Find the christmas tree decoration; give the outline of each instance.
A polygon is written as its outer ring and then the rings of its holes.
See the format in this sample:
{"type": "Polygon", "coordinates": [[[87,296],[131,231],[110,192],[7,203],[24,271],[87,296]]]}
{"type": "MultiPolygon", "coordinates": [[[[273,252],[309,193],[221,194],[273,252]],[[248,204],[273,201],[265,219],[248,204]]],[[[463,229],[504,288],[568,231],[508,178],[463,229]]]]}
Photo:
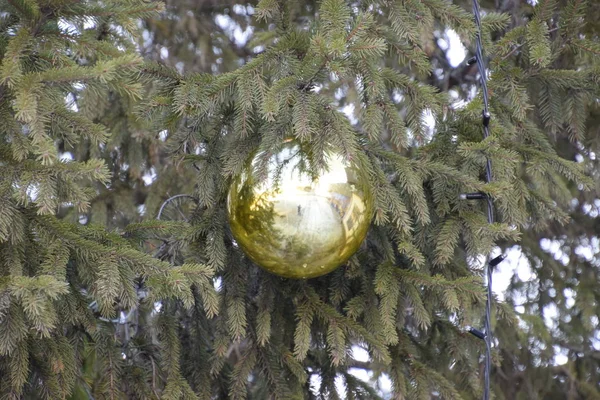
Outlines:
{"type": "Polygon", "coordinates": [[[372,201],[365,180],[354,165],[345,162],[339,155],[331,152],[325,155],[326,168],[316,176],[312,173],[315,166],[308,155],[295,140],[287,140],[279,151],[273,154],[257,153],[230,188],[228,200],[229,221],[235,239],[250,259],[271,273],[290,278],[313,278],[330,272],[344,263],[357,251],[368,231],[372,207],[372,201]]]}

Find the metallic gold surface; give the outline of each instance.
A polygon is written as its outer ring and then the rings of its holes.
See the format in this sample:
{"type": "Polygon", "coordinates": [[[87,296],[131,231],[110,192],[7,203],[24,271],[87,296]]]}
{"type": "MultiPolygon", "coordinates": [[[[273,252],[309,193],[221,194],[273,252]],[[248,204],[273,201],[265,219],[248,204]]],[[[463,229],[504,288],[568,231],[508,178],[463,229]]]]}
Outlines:
{"type": "Polygon", "coordinates": [[[327,154],[325,159],[327,167],[315,180],[308,171],[311,162],[295,141],[288,141],[274,156],[262,153],[257,154],[230,188],[228,206],[230,226],[237,243],[254,262],[270,272],[287,278],[313,278],[328,273],[347,261],[357,250],[364,239],[369,228],[372,203],[366,184],[359,171],[347,164],[336,154],[327,154]]]}

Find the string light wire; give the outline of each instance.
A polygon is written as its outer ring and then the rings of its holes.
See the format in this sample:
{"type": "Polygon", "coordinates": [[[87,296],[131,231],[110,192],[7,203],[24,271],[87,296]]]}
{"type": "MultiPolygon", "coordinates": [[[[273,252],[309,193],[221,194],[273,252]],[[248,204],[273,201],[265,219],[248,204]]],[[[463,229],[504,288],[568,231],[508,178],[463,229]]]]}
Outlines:
{"type": "MultiPolygon", "coordinates": [[[[493,258],[489,256],[485,267],[486,279],[486,290],[487,294],[485,308],[484,333],[472,328],[471,333],[476,336],[485,341],[484,389],[483,400],[490,400],[490,379],[492,359],[492,346],[493,336],[491,324],[492,280],[493,268],[501,262],[504,258],[503,256],[493,258]]],[[[473,11],[475,22],[477,27],[476,48],[476,53],[475,57],[469,60],[469,64],[477,63],[479,72],[484,106],[482,117],[483,133],[484,139],[488,138],[490,134],[489,124],[491,119],[491,115],[489,111],[489,98],[487,86],[487,71],[483,55],[481,20],[481,15],[478,0],[473,0],[473,11]]],[[[480,193],[473,193],[461,196],[463,199],[486,200],[487,204],[487,219],[489,224],[494,224],[494,209],[492,199],[490,196],[480,193]]],[[[486,162],[486,173],[485,178],[487,183],[492,182],[492,163],[489,156],[486,162]]]]}

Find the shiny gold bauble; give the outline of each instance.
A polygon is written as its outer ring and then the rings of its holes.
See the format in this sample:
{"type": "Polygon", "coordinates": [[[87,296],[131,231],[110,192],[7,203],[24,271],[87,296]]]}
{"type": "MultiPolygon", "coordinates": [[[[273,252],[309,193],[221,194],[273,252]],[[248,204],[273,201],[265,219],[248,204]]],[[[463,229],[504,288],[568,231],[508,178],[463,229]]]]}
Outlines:
{"type": "Polygon", "coordinates": [[[343,264],[357,251],[369,228],[372,208],[372,199],[361,171],[334,153],[325,153],[325,169],[317,176],[310,175],[314,168],[309,151],[305,151],[296,141],[289,140],[274,154],[260,153],[256,154],[230,188],[228,199],[229,222],[235,239],[251,260],[271,273],[288,278],[311,278],[326,274],[343,264]]]}

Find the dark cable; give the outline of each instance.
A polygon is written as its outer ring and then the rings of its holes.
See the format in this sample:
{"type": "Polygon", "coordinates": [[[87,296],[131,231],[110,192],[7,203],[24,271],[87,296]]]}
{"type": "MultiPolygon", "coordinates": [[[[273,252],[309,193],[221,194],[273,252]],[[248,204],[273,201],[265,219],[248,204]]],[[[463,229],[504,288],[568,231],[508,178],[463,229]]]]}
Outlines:
{"type": "MultiPolygon", "coordinates": [[[[495,262],[498,258],[492,260],[488,259],[486,266],[486,277],[487,295],[486,299],[484,327],[485,331],[485,344],[486,348],[485,357],[484,380],[484,400],[489,400],[490,396],[491,349],[492,345],[491,314],[492,288],[492,268],[502,260],[495,262]]],[[[473,13],[477,27],[476,48],[476,54],[475,58],[478,66],[480,77],[484,106],[482,120],[484,139],[489,137],[489,124],[491,117],[489,110],[489,104],[487,84],[487,73],[483,55],[481,35],[481,18],[478,0],[473,0],[473,13]]],[[[487,204],[487,211],[488,223],[492,224],[494,220],[493,205],[491,196],[486,196],[487,204]]],[[[486,166],[486,183],[492,182],[492,163],[488,156],[486,166]]]]}

